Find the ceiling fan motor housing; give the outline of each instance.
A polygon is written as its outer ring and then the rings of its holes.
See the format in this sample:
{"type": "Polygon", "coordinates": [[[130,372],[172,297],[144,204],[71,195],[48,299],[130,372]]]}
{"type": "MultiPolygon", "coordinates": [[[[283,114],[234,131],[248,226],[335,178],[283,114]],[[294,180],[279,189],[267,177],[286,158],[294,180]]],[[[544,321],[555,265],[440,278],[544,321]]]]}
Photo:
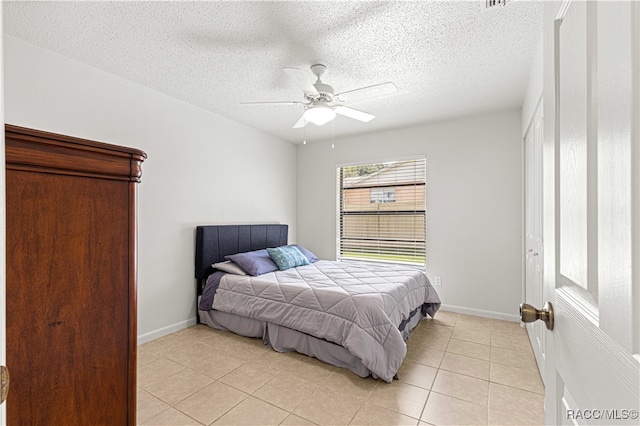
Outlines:
{"type": "Polygon", "coordinates": [[[334,89],[329,85],[322,83],[315,83],[314,86],[320,95],[320,96],[324,98],[328,101],[332,100],[334,96],[334,89]]]}

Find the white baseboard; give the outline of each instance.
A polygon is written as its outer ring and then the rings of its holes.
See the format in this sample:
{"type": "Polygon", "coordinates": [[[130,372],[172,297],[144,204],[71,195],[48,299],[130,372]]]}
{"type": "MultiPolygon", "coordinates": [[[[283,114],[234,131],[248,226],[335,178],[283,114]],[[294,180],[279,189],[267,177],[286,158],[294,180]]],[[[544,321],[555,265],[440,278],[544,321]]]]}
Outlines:
{"type": "Polygon", "coordinates": [[[507,321],[520,322],[520,317],[517,315],[485,310],[442,304],[441,309],[452,312],[483,317],[505,320],[507,321]]]}
{"type": "Polygon", "coordinates": [[[141,335],[138,335],[137,339],[138,345],[140,345],[167,335],[196,324],[196,317],[190,319],[173,324],[141,335]]]}

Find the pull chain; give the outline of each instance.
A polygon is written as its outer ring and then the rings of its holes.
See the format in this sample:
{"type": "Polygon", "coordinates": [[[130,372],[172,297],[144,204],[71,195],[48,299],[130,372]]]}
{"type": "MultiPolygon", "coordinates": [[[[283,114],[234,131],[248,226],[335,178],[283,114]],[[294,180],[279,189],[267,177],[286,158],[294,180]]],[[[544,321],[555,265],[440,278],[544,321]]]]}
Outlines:
{"type": "Polygon", "coordinates": [[[331,121],[332,133],[332,141],[331,148],[333,149],[335,148],[334,141],[334,120],[331,121]]]}
{"type": "Polygon", "coordinates": [[[307,144],[306,137],[306,123],[305,121],[305,126],[303,128],[303,145],[306,145],[307,144]]]}

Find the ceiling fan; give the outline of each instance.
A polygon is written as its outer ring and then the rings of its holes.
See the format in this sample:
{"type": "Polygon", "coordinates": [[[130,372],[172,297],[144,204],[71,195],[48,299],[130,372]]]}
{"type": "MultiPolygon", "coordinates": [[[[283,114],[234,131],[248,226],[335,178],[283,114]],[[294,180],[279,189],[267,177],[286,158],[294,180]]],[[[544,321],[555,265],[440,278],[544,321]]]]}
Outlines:
{"type": "Polygon", "coordinates": [[[372,120],[375,116],[371,114],[348,107],[344,105],[346,103],[372,99],[397,93],[397,88],[394,83],[388,82],[351,90],[336,94],[331,86],[323,83],[320,79],[327,67],[321,64],[316,64],[309,67],[318,80],[312,84],[309,80],[305,71],[297,68],[286,68],[282,69],[289,77],[304,92],[304,101],[245,102],[241,103],[247,105],[303,105],[304,113],[292,128],[302,128],[309,122],[321,126],[334,119],[337,114],[364,122],[372,120]]]}

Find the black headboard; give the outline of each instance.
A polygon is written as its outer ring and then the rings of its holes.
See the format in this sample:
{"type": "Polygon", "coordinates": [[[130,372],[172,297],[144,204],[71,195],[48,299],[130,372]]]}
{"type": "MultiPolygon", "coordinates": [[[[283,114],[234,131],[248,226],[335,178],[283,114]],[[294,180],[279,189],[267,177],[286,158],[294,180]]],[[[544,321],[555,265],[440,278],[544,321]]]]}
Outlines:
{"type": "Polygon", "coordinates": [[[199,282],[199,291],[201,291],[201,281],[205,280],[212,272],[211,264],[225,260],[226,255],[261,249],[269,247],[277,247],[288,244],[288,225],[272,224],[274,225],[231,225],[209,226],[196,226],[195,275],[199,282]]]}

